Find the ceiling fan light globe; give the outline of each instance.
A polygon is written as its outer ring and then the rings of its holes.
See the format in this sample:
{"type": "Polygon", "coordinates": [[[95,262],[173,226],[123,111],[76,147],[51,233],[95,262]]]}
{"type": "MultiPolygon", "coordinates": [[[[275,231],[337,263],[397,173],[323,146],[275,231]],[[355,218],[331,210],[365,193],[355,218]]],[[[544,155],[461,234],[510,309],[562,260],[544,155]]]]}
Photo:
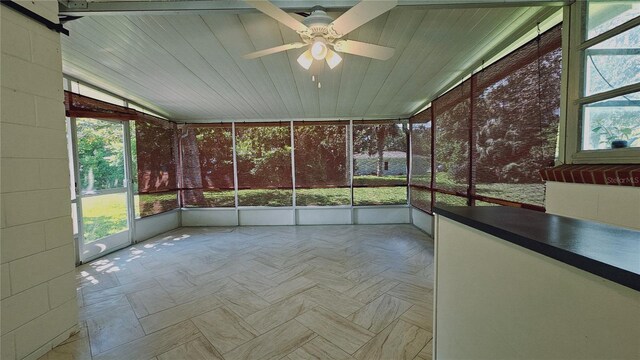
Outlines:
{"type": "Polygon", "coordinates": [[[341,63],[342,59],[343,58],[334,51],[330,50],[329,50],[325,59],[330,69],[334,69],[337,65],[341,63]]]}
{"type": "Polygon", "coordinates": [[[317,60],[323,60],[327,55],[328,49],[326,43],[322,41],[318,40],[314,41],[311,47],[311,53],[313,58],[317,60]]]}
{"type": "Polygon", "coordinates": [[[309,69],[313,61],[313,58],[310,50],[307,50],[301,54],[297,59],[297,61],[305,70],[309,69]]]}

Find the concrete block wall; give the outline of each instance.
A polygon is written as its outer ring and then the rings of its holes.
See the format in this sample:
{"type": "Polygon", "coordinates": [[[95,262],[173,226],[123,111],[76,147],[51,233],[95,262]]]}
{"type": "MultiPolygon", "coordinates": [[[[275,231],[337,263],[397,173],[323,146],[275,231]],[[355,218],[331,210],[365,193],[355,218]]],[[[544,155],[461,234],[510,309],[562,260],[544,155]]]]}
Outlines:
{"type": "MultiPolygon", "coordinates": [[[[0,80],[0,199],[1,203],[0,226],[0,299],[1,359],[36,359],[64,340],[77,329],[76,285],[74,268],[75,258],[70,211],[69,176],[63,98],[60,38],[59,34],[5,6],[0,6],[1,75],[0,80]]],[[[24,1],[19,3],[57,23],[57,1],[24,1]]]]}

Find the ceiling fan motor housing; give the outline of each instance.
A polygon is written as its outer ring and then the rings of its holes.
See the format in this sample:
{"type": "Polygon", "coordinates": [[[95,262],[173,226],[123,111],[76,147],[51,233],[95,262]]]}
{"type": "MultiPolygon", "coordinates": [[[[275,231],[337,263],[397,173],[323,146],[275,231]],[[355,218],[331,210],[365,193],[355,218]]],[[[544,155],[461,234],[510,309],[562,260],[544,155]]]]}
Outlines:
{"type": "Polygon", "coordinates": [[[329,16],[322,7],[314,7],[311,13],[308,17],[304,18],[302,22],[309,28],[310,32],[309,37],[324,36],[328,35],[328,25],[335,20],[329,16]]]}

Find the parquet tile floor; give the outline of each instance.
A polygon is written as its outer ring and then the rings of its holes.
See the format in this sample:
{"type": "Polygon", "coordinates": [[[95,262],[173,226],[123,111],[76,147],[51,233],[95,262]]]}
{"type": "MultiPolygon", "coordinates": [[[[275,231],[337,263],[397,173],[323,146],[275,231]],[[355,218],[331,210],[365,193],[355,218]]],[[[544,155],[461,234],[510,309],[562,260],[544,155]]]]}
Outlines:
{"type": "Polygon", "coordinates": [[[165,360],[188,359],[279,359],[422,360],[431,359],[433,288],[433,242],[429,237],[410,225],[355,225],[347,226],[253,227],[218,228],[181,228],[127,248],[77,268],[80,332],[46,354],[40,359],[144,359],[165,360]]]}

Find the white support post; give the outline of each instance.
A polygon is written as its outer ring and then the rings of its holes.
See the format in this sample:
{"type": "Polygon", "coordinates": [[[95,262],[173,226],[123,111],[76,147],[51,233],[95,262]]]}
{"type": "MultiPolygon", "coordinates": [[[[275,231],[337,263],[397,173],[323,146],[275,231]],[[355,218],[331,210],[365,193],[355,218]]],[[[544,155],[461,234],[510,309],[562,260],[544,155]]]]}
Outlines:
{"type": "Polygon", "coordinates": [[[291,158],[292,192],[292,196],[293,218],[293,224],[297,225],[296,206],[296,187],[295,164],[295,149],[294,132],[294,128],[293,119],[290,122],[290,132],[291,154],[291,158]]]}
{"type": "Polygon", "coordinates": [[[354,217],[355,217],[354,202],[353,203],[354,195],[353,181],[354,175],[354,158],[353,135],[354,137],[353,128],[353,120],[349,120],[348,134],[349,158],[350,180],[349,179],[350,193],[351,220],[351,224],[355,224],[354,217]]]}
{"type": "MultiPolygon", "coordinates": [[[[123,128],[123,137],[125,168],[126,189],[128,214],[127,218],[129,223],[129,243],[134,243],[135,221],[135,200],[133,192],[132,155],[131,148],[131,140],[130,125],[128,121],[122,122],[123,128]]],[[[125,100],[125,106],[128,106],[127,102],[125,100]]]]}
{"type": "Polygon", "coordinates": [[[236,131],[235,120],[232,124],[232,150],[233,160],[234,182],[234,200],[236,217],[236,221],[239,226],[240,224],[240,220],[238,206],[239,208],[238,191],[238,181],[237,164],[236,141],[236,131]]]}

